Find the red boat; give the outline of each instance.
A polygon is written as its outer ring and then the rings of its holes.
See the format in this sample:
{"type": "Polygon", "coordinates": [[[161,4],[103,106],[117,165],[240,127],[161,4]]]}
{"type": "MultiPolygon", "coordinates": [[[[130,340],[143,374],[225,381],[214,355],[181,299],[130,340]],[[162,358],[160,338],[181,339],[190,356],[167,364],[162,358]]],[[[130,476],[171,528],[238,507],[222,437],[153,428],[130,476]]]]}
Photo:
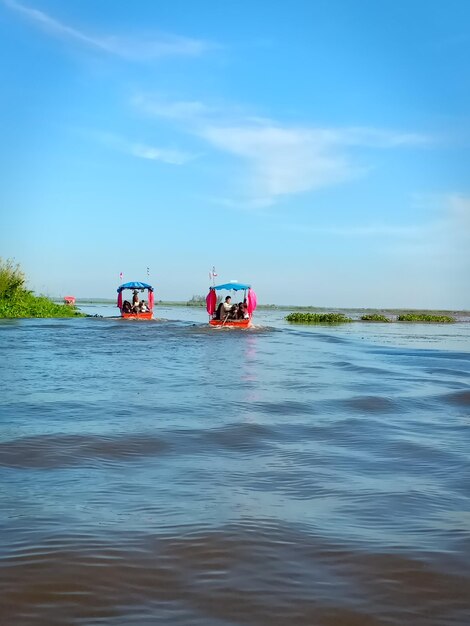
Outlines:
{"type": "Polygon", "coordinates": [[[237,281],[209,287],[209,292],[206,298],[206,306],[209,317],[209,324],[214,327],[245,328],[252,326],[252,317],[257,305],[257,300],[255,292],[251,289],[251,285],[236,282],[237,281]],[[217,303],[217,292],[222,290],[239,292],[237,291],[244,291],[243,300],[241,306],[233,305],[230,311],[225,311],[222,301],[217,303]]]}
{"type": "Polygon", "coordinates": [[[132,319],[149,320],[153,318],[154,294],[154,290],[152,286],[148,284],[140,282],[128,282],[119,286],[117,290],[118,293],[117,306],[120,310],[122,319],[132,319]],[[134,298],[137,297],[138,304],[127,300],[123,300],[123,290],[132,290],[134,298]],[[143,292],[148,291],[147,301],[144,300],[140,301],[138,297],[138,292],[143,292]]]}
{"type": "Polygon", "coordinates": [[[209,322],[210,326],[218,327],[241,328],[247,328],[253,325],[251,319],[231,320],[223,321],[225,320],[210,319],[209,322]]]}

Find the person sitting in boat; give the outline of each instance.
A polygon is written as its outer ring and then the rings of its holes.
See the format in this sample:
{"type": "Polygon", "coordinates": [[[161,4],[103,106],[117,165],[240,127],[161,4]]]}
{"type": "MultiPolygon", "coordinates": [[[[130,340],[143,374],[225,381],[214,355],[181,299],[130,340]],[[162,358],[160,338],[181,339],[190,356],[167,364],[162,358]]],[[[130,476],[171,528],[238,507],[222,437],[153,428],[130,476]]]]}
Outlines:
{"type": "Polygon", "coordinates": [[[214,314],[213,315],[213,319],[218,320],[222,319],[221,318],[221,312],[223,304],[221,301],[218,305],[216,310],[214,314]]]}
{"type": "Polygon", "coordinates": [[[135,289],[133,293],[132,306],[133,310],[137,313],[139,310],[140,301],[139,300],[138,291],[135,289]]]}
{"type": "Polygon", "coordinates": [[[219,307],[218,308],[218,315],[217,319],[222,320],[228,319],[230,315],[232,309],[231,300],[231,296],[227,296],[224,302],[220,303],[219,307]]]}
{"type": "Polygon", "coordinates": [[[237,319],[237,316],[238,308],[236,304],[233,304],[230,309],[228,316],[228,319],[235,320],[237,319]]]}
{"type": "Polygon", "coordinates": [[[246,305],[242,302],[241,301],[238,305],[237,312],[237,319],[248,319],[249,317],[246,309],[246,305]]]}
{"type": "Polygon", "coordinates": [[[125,300],[123,303],[122,308],[122,312],[127,313],[131,313],[132,309],[131,305],[129,301],[125,300]]]}
{"type": "Polygon", "coordinates": [[[142,300],[140,304],[140,306],[139,311],[143,313],[147,312],[150,310],[147,305],[145,301],[146,300],[142,300]]]}

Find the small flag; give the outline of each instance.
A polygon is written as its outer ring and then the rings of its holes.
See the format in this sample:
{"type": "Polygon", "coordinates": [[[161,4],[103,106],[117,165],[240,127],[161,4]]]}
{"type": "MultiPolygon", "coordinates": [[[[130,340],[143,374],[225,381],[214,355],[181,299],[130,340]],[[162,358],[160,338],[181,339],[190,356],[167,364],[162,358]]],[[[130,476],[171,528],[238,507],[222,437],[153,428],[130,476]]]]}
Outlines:
{"type": "Polygon", "coordinates": [[[123,278],[123,274],[124,273],[120,272],[120,280],[124,279],[123,278]]]}
{"type": "Polygon", "coordinates": [[[217,277],[218,275],[215,271],[215,265],[212,269],[212,273],[213,277],[217,277]]]}
{"type": "Polygon", "coordinates": [[[149,276],[150,271],[148,266],[147,268],[147,276],[149,276]]]}

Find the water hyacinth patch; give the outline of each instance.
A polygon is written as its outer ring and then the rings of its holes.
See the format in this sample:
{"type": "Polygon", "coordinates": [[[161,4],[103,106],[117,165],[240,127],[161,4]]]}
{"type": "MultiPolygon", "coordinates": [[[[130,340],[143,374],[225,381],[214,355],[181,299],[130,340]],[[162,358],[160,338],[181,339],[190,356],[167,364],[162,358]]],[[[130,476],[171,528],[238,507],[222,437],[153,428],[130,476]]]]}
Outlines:
{"type": "Polygon", "coordinates": [[[410,322],[420,322],[443,323],[452,323],[456,321],[452,316],[442,315],[437,315],[422,313],[409,313],[407,314],[401,314],[397,316],[397,321],[410,322]]]}
{"type": "Polygon", "coordinates": [[[380,314],[366,314],[361,316],[361,321],[380,322],[388,323],[392,322],[392,320],[384,315],[380,314]]]}
{"type": "Polygon", "coordinates": [[[341,313],[304,313],[296,312],[290,314],[285,317],[286,321],[295,323],[312,324],[320,324],[324,323],[331,324],[352,322],[353,320],[341,313]]]}

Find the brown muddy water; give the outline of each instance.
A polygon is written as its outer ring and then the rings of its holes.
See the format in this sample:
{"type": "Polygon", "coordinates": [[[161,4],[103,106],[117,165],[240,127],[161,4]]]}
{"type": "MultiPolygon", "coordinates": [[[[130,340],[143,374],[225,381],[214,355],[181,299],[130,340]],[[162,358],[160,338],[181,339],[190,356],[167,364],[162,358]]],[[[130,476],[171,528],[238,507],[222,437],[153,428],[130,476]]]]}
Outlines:
{"type": "MultiPolygon", "coordinates": [[[[355,324],[344,327],[290,327],[281,320],[283,313],[266,311],[257,317],[257,327],[249,331],[207,329],[202,311],[166,308],[155,323],[125,322],[107,317],[69,320],[26,320],[0,323],[2,400],[0,406],[0,621],[1,625],[198,625],[439,626],[470,625],[470,325],[355,324]]],[[[88,312],[113,315],[113,308],[90,308],[88,312]]]]}

